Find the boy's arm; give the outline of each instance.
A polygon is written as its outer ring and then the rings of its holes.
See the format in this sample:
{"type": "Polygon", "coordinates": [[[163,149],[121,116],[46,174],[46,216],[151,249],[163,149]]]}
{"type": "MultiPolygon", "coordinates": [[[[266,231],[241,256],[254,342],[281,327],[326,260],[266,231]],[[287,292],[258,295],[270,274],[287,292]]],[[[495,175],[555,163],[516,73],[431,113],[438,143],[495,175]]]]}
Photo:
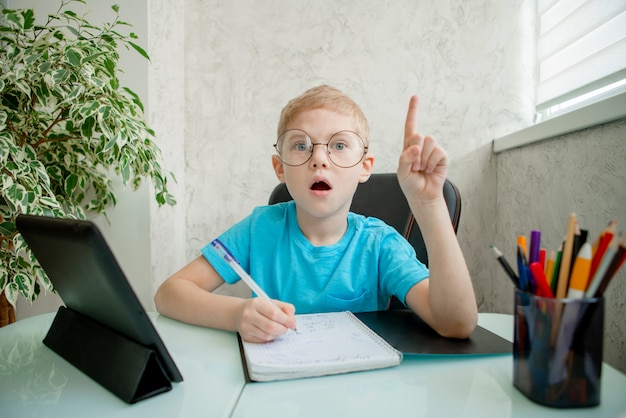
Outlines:
{"type": "Polygon", "coordinates": [[[410,101],[405,128],[404,150],[399,160],[398,171],[398,179],[412,211],[420,227],[429,255],[429,279],[416,284],[407,294],[406,301],[411,309],[443,336],[461,338],[469,336],[475,328],[477,321],[477,308],[471,279],[451,221],[443,193],[443,187],[446,177],[448,165],[447,154],[439,145],[434,137],[420,135],[417,129],[417,119],[418,99],[414,95],[410,101]]]}
{"type": "Polygon", "coordinates": [[[212,266],[203,256],[199,256],[182,269],[167,279],[159,288],[155,296],[155,304],[158,312],[164,315],[178,320],[196,325],[239,332],[244,340],[254,342],[267,342],[286,332],[288,328],[295,328],[295,310],[293,305],[277,301],[271,302],[258,298],[246,299],[230,296],[211,293],[224,282],[212,266]]]}

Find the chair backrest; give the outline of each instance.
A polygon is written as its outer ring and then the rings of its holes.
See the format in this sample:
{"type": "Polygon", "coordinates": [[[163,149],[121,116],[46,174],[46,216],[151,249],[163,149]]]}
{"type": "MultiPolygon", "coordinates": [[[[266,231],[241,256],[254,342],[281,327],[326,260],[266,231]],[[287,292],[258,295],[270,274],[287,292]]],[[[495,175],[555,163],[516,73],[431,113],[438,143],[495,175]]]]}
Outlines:
{"type": "MultiPolygon", "coordinates": [[[[377,218],[382,220],[402,234],[415,249],[417,259],[428,266],[428,256],[425,244],[419,227],[411,211],[398,182],[396,173],[380,173],[372,175],[367,182],[359,184],[355,193],[350,210],[356,213],[377,218]]],[[[446,179],[443,189],[444,197],[447,204],[453,228],[457,233],[461,212],[461,198],[459,190],[450,180],[446,179]]],[[[293,200],[283,182],[275,187],[269,198],[269,204],[273,204],[293,200]]],[[[387,309],[402,309],[406,307],[397,298],[393,296],[387,309]]]]}
{"type": "MultiPolygon", "coordinates": [[[[371,175],[370,179],[357,187],[350,210],[356,213],[366,216],[372,216],[382,220],[394,228],[407,239],[414,248],[418,259],[428,266],[428,256],[425,244],[419,227],[411,211],[399,184],[395,173],[377,173],[371,175]]],[[[446,179],[443,190],[453,227],[456,233],[460,221],[461,207],[461,198],[459,190],[450,180],[446,179]]],[[[292,198],[283,182],[275,187],[269,198],[269,204],[273,204],[288,201],[292,198]]]]}

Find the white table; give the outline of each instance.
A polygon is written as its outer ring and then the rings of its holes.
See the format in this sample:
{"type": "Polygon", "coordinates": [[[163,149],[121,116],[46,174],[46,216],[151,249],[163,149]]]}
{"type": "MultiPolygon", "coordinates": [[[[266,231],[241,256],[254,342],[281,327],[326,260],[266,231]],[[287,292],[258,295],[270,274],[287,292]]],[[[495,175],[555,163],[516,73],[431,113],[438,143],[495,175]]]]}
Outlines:
{"type": "MultiPolygon", "coordinates": [[[[395,417],[599,417],[626,418],[626,376],[608,365],[603,365],[601,405],[593,408],[560,410],[544,407],[530,401],[512,386],[512,355],[478,356],[405,356],[401,366],[387,369],[317,378],[265,383],[245,383],[235,334],[192,326],[151,314],[153,321],[184,376],[184,382],[175,385],[172,391],[129,406],[79,372],[41,343],[53,318],[53,313],[23,320],[0,329],[0,417],[54,416],[106,416],[193,417],[202,416],[265,417],[395,417]]],[[[513,320],[511,315],[493,314],[479,314],[479,324],[511,341],[513,320]]]]}
{"type": "Polygon", "coordinates": [[[25,417],[188,417],[203,416],[212,417],[229,416],[245,384],[242,372],[237,341],[233,333],[192,326],[151,313],[151,318],[184,377],[184,382],[173,385],[173,390],[131,405],[125,403],[76,369],[41,343],[55,315],[46,314],[22,320],[0,329],[0,418],[25,417]]]}

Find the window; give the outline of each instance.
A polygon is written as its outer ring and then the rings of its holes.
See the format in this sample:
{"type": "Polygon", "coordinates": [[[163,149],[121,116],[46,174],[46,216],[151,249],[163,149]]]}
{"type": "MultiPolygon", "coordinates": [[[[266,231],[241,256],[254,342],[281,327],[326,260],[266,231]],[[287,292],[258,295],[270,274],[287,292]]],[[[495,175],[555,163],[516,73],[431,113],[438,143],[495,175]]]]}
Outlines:
{"type": "Polygon", "coordinates": [[[536,97],[536,125],[494,141],[494,151],[496,152],[614,120],[626,117],[626,0],[537,0],[537,17],[538,27],[537,62],[539,70],[536,97]]]}
{"type": "Polygon", "coordinates": [[[601,98],[606,95],[624,88],[626,81],[626,3],[622,0],[538,0],[539,37],[538,46],[539,82],[537,92],[537,113],[545,118],[601,98]]]}

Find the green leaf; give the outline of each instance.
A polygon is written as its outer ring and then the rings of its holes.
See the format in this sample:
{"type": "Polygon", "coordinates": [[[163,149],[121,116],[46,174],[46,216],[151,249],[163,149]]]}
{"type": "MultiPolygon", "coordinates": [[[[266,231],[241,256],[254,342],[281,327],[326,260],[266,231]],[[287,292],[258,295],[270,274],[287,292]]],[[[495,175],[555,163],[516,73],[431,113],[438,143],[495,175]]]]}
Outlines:
{"type": "Polygon", "coordinates": [[[8,282],[9,277],[8,271],[4,263],[0,263],[0,292],[4,290],[8,282]]]}
{"type": "Polygon", "coordinates": [[[92,115],[98,108],[99,107],[99,103],[97,101],[93,100],[82,105],[79,110],[79,114],[83,117],[87,118],[87,117],[92,115]]]}
{"type": "Polygon", "coordinates": [[[109,137],[106,142],[102,150],[102,152],[108,152],[112,150],[115,146],[117,142],[120,137],[119,133],[114,136],[109,137]]]}
{"type": "Polygon", "coordinates": [[[79,180],[77,175],[75,174],[71,174],[66,178],[64,186],[65,194],[68,196],[72,196],[74,193],[76,189],[79,180]]]}
{"type": "Polygon", "coordinates": [[[90,116],[86,118],[81,127],[81,131],[84,137],[89,138],[93,137],[93,131],[95,123],[96,122],[94,117],[90,116]]]}
{"type": "MultiPolygon", "coordinates": [[[[0,110],[0,132],[3,131],[6,126],[7,118],[7,113],[3,111],[0,110]]],[[[0,162],[3,162],[4,160],[2,157],[3,153],[2,152],[2,144],[0,141],[0,162]]],[[[8,155],[8,150],[7,153],[8,155]]]]}
{"type": "Polygon", "coordinates": [[[4,236],[8,236],[12,234],[15,230],[15,223],[6,221],[0,224],[0,235],[4,236]]]}
{"type": "Polygon", "coordinates": [[[46,196],[39,198],[39,202],[43,205],[53,208],[59,208],[60,206],[57,200],[49,197],[44,197],[46,196]]]}
{"type": "Polygon", "coordinates": [[[111,107],[107,105],[101,105],[98,110],[99,113],[101,118],[105,119],[108,118],[111,110],[111,107]]]}
{"type": "Polygon", "coordinates": [[[11,281],[6,285],[5,289],[4,289],[7,300],[11,305],[15,306],[19,295],[19,290],[18,292],[17,284],[11,281]]]}
{"type": "Polygon", "coordinates": [[[69,62],[74,66],[79,67],[81,64],[81,56],[77,51],[70,49],[69,48],[66,52],[66,56],[69,62]]]}
{"type": "Polygon", "coordinates": [[[80,32],[73,27],[72,26],[68,26],[66,27],[72,34],[72,35],[78,38],[80,37],[80,32]]]}
{"type": "Polygon", "coordinates": [[[144,109],[143,104],[138,95],[132,90],[130,88],[124,87],[123,90],[127,92],[131,97],[133,102],[136,105],[140,108],[143,113],[144,109]]]}
{"type": "Polygon", "coordinates": [[[40,284],[48,291],[54,291],[54,288],[52,283],[42,268],[38,266],[34,266],[34,272],[37,279],[40,284]]]}
{"type": "Polygon", "coordinates": [[[53,80],[56,84],[60,84],[65,82],[69,77],[70,75],[69,71],[68,71],[64,69],[59,69],[53,73],[53,80]]]}
{"type": "Polygon", "coordinates": [[[21,20],[20,20],[18,15],[14,13],[4,13],[6,14],[6,18],[8,22],[11,22],[19,26],[21,25],[21,20]]]}
{"type": "Polygon", "coordinates": [[[92,77],[92,81],[99,89],[103,89],[104,88],[106,84],[101,78],[97,77],[92,77]]]}
{"type": "Polygon", "coordinates": [[[79,84],[78,84],[67,97],[66,100],[71,101],[73,101],[77,99],[82,95],[83,95],[85,91],[85,87],[83,85],[79,84]]]}
{"type": "Polygon", "coordinates": [[[148,55],[144,49],[143,49],[138,45],[130,41],[127,42],[132,46],[130,47],[132,47],[145,58],[149,61],[150,61],[150,59],[148,55]]]}
{"type": "Polygon", "coordinates": [[[85,64],[97,59],[98,58],[103,55],[107,53],[105,52],[99,52],[88,56],[82,60],[82,63],[85,64]]]}
{"type": "Polygon", "coordinates": [[[61,181],[63,177],[61,170],[58,166],[48,166],[46,169],[49,176],[56,181],[61,181]]]}
{"type": "Polygon", "coordinates": [[[7,201],[15,210],[19,210],[24,211],[23,201],[26,197],[26,189],[20,184],[13,183],[8,189],[5,193],[4,196],[7,201]]]}
{"type": "Polygon", "coordinates": [[[15,83],[15,84],[17,88],[28,96],[30,97],[31,93],[31,90],[29,84],[24,80],[17,80],[15,83]]]}
{"type": "Polygon", "coordinates": [[[35,291],[34,286],[34,281],[30,279],[28,275],[19,272],[14,275],[13,279],[13,283],[17,286],[17,290],[28,300],[30,300],[35,291]]]}
{"type": "Polygon", "coordinates": [[[32,28],[35,21],[34,11],[31,9],[25,9],[27,10],[23,10],[24,26],[22,27],[26,30],[32,28]]]}
{"type": "Polygon", "coordinates": [[[31,65],[39,59],[42,55],[41,53],[35,53],[37,54],[32,54],[25,57],[25,64],[30,66],[31,65]]]}
{"type": "Polygon", "coordinates": [[[114,78],[115,76],[115,71],[116,65],[115,61],[114,61],[110,59],[105,59],[104,64],[104,69],[106,70],[110,77],[114,78]]]}

